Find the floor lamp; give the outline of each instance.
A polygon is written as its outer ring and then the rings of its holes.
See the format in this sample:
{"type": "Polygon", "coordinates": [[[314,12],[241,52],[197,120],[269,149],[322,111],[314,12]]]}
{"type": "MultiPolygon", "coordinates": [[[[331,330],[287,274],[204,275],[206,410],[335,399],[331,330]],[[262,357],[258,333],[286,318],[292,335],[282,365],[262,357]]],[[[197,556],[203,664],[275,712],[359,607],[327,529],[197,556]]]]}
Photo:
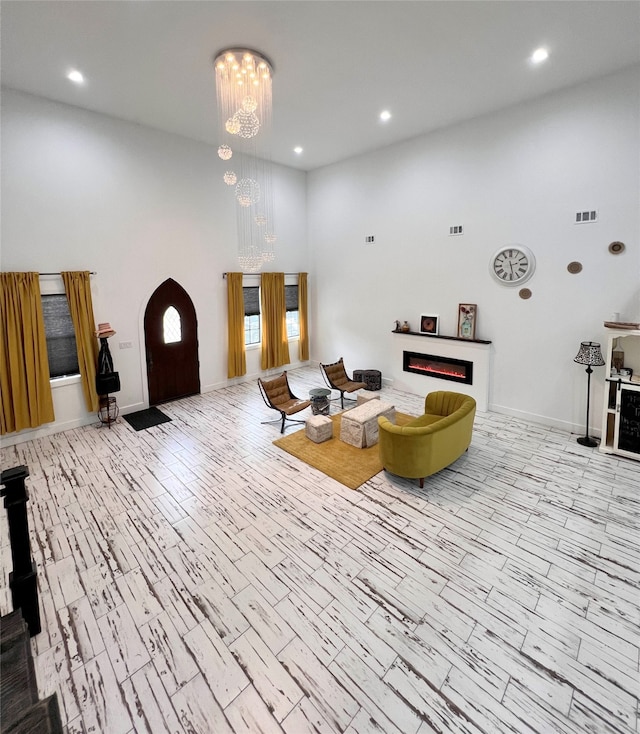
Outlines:
{"type": "Polygon", "coordinates": [[[601,351],[600,344],[592,342],[582,342],[579,351],[574,360],[577,364],[587,365],[586,371],[588,379],[587,388],[587,399],[586,426],[585,437],[577,437],[577,442],[584,446],[591,447],[595,447],[599,444],[595,439],[589,436],[589,418],[590,396],[590,380],[593,366],[603,366],[605,363],[601,351]]]}

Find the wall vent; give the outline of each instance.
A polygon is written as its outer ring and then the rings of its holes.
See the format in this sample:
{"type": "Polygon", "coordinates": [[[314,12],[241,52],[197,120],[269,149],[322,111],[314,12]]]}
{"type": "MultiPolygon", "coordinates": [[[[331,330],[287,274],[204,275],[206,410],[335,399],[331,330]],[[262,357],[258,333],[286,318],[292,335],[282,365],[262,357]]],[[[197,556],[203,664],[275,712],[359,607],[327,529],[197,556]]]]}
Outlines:
{"type": "Polygon", "coordinates": [[[450,226],[449,229],[449,236],[458,236],[463,234],[463,225],[456,225],[454,226],[450,226]]]}
{"type": "Polygon", "coordinates": [[[586,223],[591,223],[596,222],[598,218],[598,214],[597,210],[587,210],[583,211],[579,211],[575,213],[575,224],[586,223]]]}

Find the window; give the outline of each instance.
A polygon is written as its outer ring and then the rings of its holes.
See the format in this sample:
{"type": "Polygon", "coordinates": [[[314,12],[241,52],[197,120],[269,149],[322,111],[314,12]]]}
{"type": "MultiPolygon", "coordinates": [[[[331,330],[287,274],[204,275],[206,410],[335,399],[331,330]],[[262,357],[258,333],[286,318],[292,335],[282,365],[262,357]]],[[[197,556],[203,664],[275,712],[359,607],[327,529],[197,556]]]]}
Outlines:
{"type": "Polygon", "coordinates": [[[75,333],[67,301],[66,295],[62,294],[42,295],[42,304],[48,355],[50,378],[60,377],[79,374],[79,369],[75,333]]]}
{"type": "Polygon", "coordinates": [[[181,329],[181,318],[179,313],[174,306],[169,306],[163,316],[163,340],[165,344],[178,343],[182,340],[181,329]]]}
{"type": "Polygon", "coordinates": [[[286,322],[287,334],[288,339],[296,338],[300,337],[299,311],[298,300],[298,285],[285,285],[286,322]]]}
{"type": "MultiPolygon", "coordinates": [[[[245,286],[243,289],[245,346],[261,343],[260,290],[258,286],[245,286]]],[[[298,303],[298,285],[285,285],[285,292],[287,339],[298,338],[300,334],[298,303]]]]}
{"type": "Polygon", "coordinates": [[[259,292],[259,287],[243,287],[244,311],[245,315],[244,318],[245,346],[260,343],[261,339],[260,303],[259,292]]]}

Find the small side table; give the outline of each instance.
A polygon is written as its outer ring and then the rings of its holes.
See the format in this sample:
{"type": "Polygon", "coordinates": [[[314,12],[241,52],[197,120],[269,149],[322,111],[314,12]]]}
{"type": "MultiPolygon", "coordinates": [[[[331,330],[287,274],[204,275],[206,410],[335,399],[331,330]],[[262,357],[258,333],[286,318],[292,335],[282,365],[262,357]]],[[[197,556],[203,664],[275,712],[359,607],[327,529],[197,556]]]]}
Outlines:
{"type": "Polygon", "coordinates": [[[331,393],[331,389],[323,388],[310,389],[309,393],[311,404],[312,415],[319,415],[328,416],[330,411],[330,404],[329,397],[331,393]]]}

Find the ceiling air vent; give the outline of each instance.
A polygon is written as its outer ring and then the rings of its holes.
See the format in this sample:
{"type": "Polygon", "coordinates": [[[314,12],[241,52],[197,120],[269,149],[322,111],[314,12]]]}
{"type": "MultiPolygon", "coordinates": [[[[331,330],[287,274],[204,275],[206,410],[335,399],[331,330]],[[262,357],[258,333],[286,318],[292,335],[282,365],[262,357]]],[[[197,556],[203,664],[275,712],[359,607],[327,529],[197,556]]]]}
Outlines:
{"type": "Polygon", "coordinates": [[[575,224],[586,223],[591,223],[596,222],[598,218],[598,214],[597,210],[587,210],[585,211],[580,211],[576,212],[575,217],[575,224]]]}

